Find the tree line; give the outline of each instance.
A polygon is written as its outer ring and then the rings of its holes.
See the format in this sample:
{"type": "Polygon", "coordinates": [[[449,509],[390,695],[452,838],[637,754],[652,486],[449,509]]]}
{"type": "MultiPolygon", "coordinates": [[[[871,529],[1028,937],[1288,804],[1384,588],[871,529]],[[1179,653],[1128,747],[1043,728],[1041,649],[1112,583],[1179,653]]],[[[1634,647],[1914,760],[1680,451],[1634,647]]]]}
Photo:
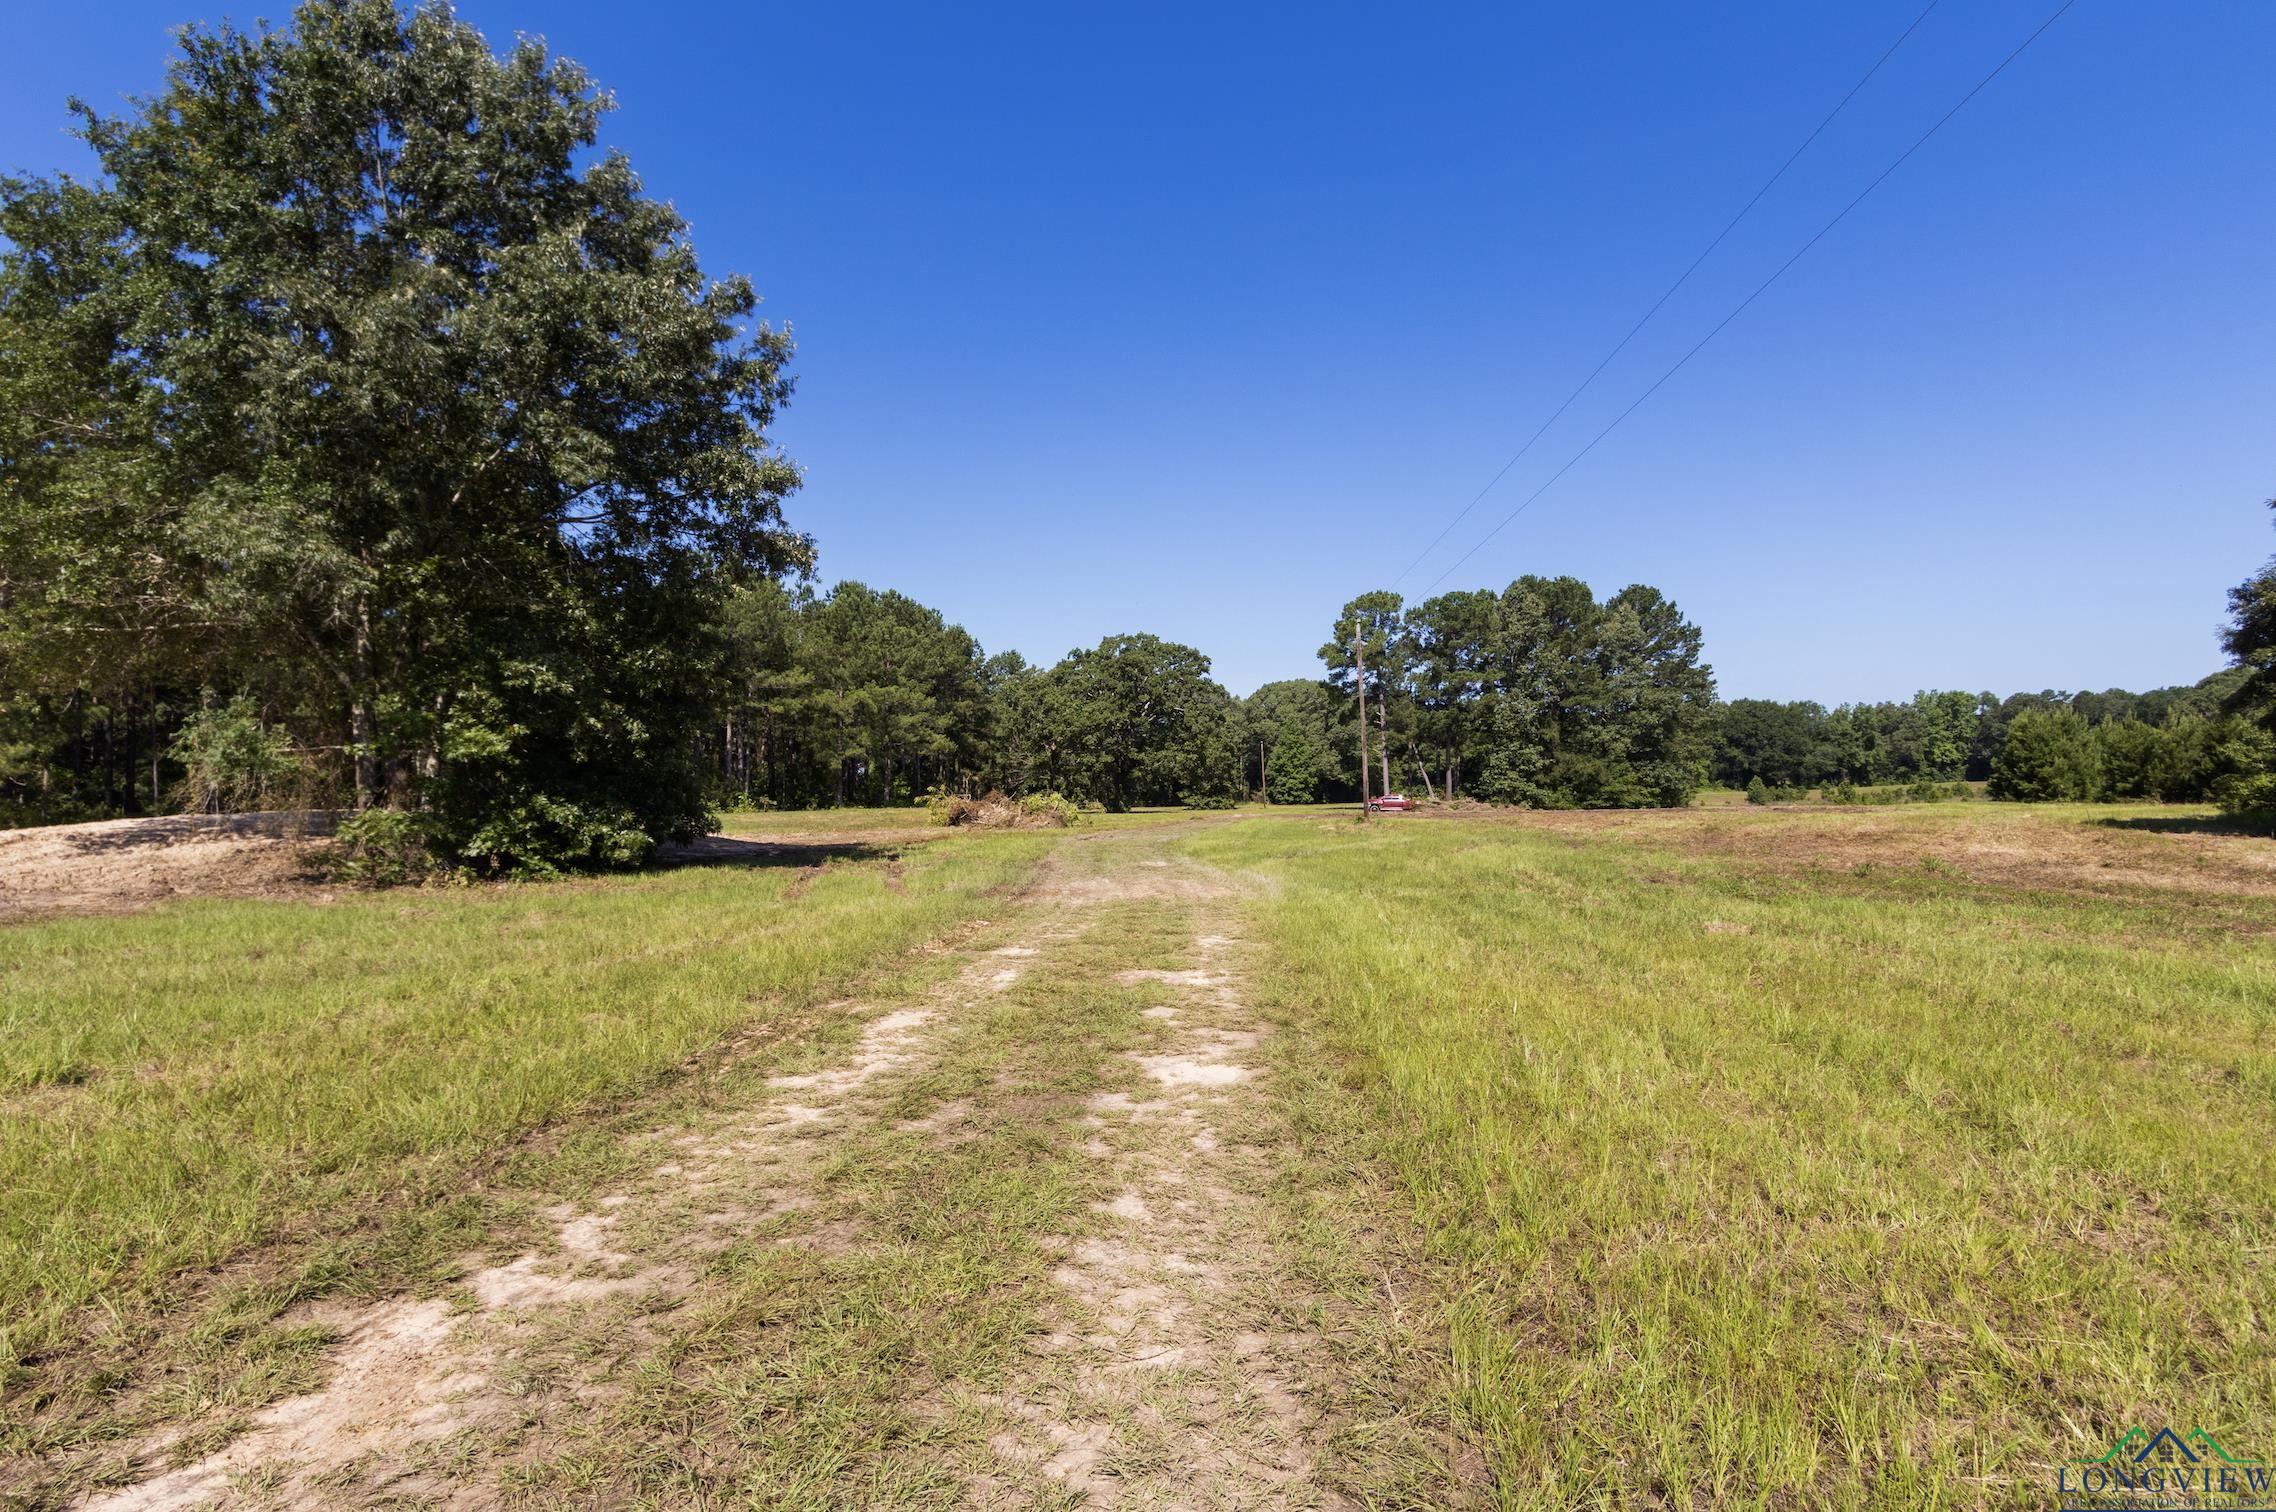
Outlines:
{"type": "Polygon", "coordinates": [[[765,581],[739,590],[728,607],[731,675],[711,741],[719,798],[730,805],[799,807],[910,802],[929,793],[1053,793],[1118,811],[1149,804],[1228,806],[1240,796],[1240,705],[1210,675],[1210,660],[1196,649],[1144,633],[1113,635],[1046,668],[1031,667],[1016,651],[988,655],[965,630],[903,594],[846,581],[819,595],[805,587],[765,581]]]}
{"type": "Polygon", "coordinates": [[[1986,781],[1993,797],[2039,800],[2139,799],[2201,801],[2239,796],[2276,762],[2276,751],[2250,669],[2237,665],[2192,684],[2148,691],[1981,693],[1924,690],[1909,701],[1826,706],[1808,701],[1733,700],[1721,710],[1711,771],[1719,783],[1789,794],[1817,787],[1986,781]]]}
{"type": "Polygon", "coordinates": [[[1247,699],[1249,787],[1278,802],[1355,798],[1360,785],[1358,709],[1365,695],[1372,785],[1379,793],[1414,787],[1428,797],[1556,807],[1629,807],[1685,803],[1703,781],[1712,740],[1716,691],[1699,632],[1658,589],[1635,584],[1601,601],[1577,578],[1527,576],[1505,587],[1447,593],[1412,606],[1385,589],[1364,594],[1344,605],[1319,653],[1325,678],[1269,684],[1247,699]]]}

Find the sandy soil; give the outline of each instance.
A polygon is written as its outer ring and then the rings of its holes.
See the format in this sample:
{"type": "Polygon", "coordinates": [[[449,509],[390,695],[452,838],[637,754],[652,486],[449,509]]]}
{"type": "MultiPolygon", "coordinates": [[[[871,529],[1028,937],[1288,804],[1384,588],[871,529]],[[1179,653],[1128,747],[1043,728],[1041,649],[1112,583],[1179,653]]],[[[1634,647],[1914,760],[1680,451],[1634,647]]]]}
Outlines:
{"type": "Polygon", "coordinates": [[[0,831],[0,919],[62,913],[126,912],[178,897],[293,897],[327,901],[331,892],[311,874],[313,857],[332,827],[332,815],[318,812],[270,812],[223,816],[166,816],[0,831]]]}
{"type": "MultiPolygon", "coordinates": [[[[975,1497],[985,1505],[1198,1508],[1329,1507],[1345,1504],[1312,1484],[1322,1423],[1306,1385],[1319,1380],[1318,1341],[1284,1326],[1277,1304],[1292,1294],[1249,1196],[1269,1186],[1271,1156],[1230,1134],[1253,1117],[1262,1072],[1257,1051],[1268,1027],[1244,1002],[1232,963],[1237,940],[1201,932],[1188,948],[1189,967],[1123,971],[1123,984],[1158,983],[1168,1000],[1144,1011],[1162,1030],[1153,1052],[1132,1054],[1145,1092],[1101,1092],[1089,1101],[1085,1152],[1108,1173],[1117,1194],[1098,1206],[1098,1231],[1072,1239],[1055,1274],[1062,1300],[1028,1370],[987,1400],[1002,1422],[990,1441],[997,1461],[974,1478],[975,1497]]],[[[1228,878],[1155,860],[1129,869],[1058,879],[1051,895],[1061,908],[1136,896],[1185,901],[1202,929],[1224,927],[1233,894],[1228,878]]]]}

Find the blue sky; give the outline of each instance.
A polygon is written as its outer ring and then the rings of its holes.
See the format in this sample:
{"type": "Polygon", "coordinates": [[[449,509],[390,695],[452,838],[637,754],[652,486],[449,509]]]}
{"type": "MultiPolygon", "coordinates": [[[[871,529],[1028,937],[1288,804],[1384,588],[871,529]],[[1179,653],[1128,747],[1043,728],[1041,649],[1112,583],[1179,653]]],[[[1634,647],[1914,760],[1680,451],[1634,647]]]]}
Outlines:
{"type": "MultiPolygon", "coordinates": [[[[583,62],[620,100],[604,134],[688,218],[708,269],[746,271],[800,342],[798,395],[779,436],[809,473],[792,517],[819,538],[823,580],[854,577],[931,602],[983,641],[1045,662],[1111,632],[1146,629],[1202,647],[1233,690],[1318,671],[1314,651],[1344,599],[1390,581],[1484,483],[1926,3],[1448,7],[757,5],[484,0],[460,8],[497,43],[529,31],[583,62]]],[[[2084,0],[1665,388],[1443,586],[1496,586],[1525,571],[1661,586],[1701,625],[1725,696],[1899,698],[1918,688],[2151,687],[2213,671],[2225,592],[2276,549],[2264,500],[2276,477],[2276,5],[2084,0]]],[[[2058,0],[1947,0],[1586,396],[1412,578],[1410,598],[1573,453],[2039,23],[2058,0]]],[[[211,0],[112,0],[102,6],[8,5],[0,78],[0,165],[46,171],[85,163],[63,131],[67,93],[105,105],[155,84],[177,22],[228,15],[211,0]]]]}

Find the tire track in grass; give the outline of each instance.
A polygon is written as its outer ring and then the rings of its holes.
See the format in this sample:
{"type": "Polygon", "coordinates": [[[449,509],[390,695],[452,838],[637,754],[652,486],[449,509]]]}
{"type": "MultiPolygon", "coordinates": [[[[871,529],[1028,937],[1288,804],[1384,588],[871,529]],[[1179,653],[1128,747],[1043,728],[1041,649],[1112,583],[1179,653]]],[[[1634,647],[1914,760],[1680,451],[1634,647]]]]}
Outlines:
{"type": "MultiPolygon", "coordinates": [[[[698,1287],[712,1258],[755,1233],[765,1236],[814,1203],[814,1177],[861,1114],[865,1090],[936,1054],[959,1015],[1016,982],[1026,959],[1073,932],[1071,921],[1045,913],[1021,944],[976,954],[945,984],[914,1006],[890,1010],[868,1022],[849,1060],[820,1070],[772,1077],[767,1100],[665,1139],[669,1157],[588,1206],[561,1204],[546,1209],[556,1244],[492,1266],[470,1256],[455,1296],[311,1305],[285,1322],[327,1329],[338,1337],[323,1387],[267,1406],[225,1448],[83,1501],[89,1512],[168,1512],[191,1508],[403,1501],[483,1502],[465,1476],[473,1444],[507,1442],[529,1425],[531,1384],[517,1345],[579,1321],[606,1320],[623,1355],[655,1342],[651,1319],[674,1308],[698,1287]]],[[[113,1476],[131,1476],[179,1452],[165,1437],[141,1446],[113,1476]]],[[[784,1234],[785,1243],[829,1244],[830,1234],[784,1234]]]]}
{"type": "MultiPolygon", "coordinates": [[[[1244,1002],[1230,965],[1235,940],[1216,931],[1235,894],[1216,876],[1156,859],[1123,879],[1130,897],[1167,899],[1176,966],[1125,966],[1115,980],[1150,996],[1148,1043],[1125,1054],[1119,1086],[1094,1094],[1086,1109],[1084,1149],[1101,1190],[1091,1231],[1068,1240],[1053,1279],[1059,1293],[1048,1331],[1019,1379],[983,1399],[997,1423],[972,1488],[985,1503],[1149,1507],[1311,1507],[1349,1505],[1315,1485],[1315,1457],[1327,1427],[1308,1387],[1320,1365],[1317,1342],[1294,1321],[1303,1310],[1278,1267],[1260,1195],[1270,1183],[1275,1152],[1243,1137],[1258,1121],[1266,1027],[1244,1002]]],[[[1086,890],[1111,897],[1094,879],[1086,890]]]]}

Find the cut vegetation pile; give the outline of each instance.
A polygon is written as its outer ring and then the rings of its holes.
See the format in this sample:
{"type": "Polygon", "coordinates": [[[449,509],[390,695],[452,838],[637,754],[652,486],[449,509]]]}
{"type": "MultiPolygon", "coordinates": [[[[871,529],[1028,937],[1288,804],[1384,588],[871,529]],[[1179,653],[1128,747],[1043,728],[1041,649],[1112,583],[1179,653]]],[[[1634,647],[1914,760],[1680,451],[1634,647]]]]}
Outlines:
{"type": "Polygon", "coordinates": [[[1076,804],[1056,794],[1037,794],[1015,799],[997,793],[978,798],[938,794],[927,801],[928,822],[938,826],[984,829],[989,828],[1068,828],[1079,822],[1081,816],[1076,804]]]}

